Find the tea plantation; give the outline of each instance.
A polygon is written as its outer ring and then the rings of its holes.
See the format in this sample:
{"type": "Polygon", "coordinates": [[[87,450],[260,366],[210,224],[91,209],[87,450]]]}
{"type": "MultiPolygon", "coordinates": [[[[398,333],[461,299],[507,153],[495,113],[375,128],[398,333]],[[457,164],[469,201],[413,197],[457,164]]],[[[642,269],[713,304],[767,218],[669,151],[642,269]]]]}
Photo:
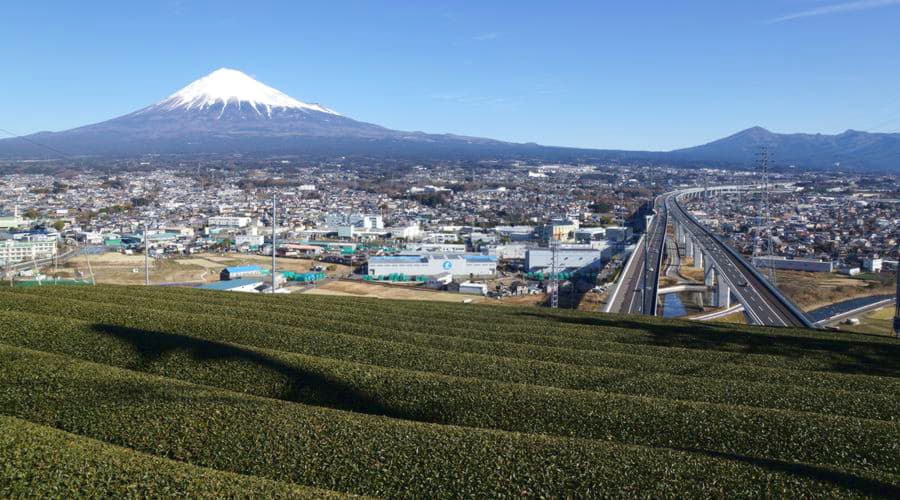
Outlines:
{"type": "Polygon", "coordinates": [[[900,342],[890,338],[827,332],[716,325],[543,309],[298,295],[268,296],[156,287],[45,287],[0,290],[0,497],[67,497],[74,496],[307,497],[350,496],[430,498],[439,497],[900,497],[900,342]]]}

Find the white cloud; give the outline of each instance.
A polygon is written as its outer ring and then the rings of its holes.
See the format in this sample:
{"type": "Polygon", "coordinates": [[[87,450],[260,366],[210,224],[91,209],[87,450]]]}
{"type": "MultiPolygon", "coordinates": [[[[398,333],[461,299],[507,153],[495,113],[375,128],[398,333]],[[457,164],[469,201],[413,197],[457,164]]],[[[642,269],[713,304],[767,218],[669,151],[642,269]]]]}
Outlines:
{"type": "Polygon", "coordinates": [[[815,8],[786,15],[768,20],[767,23],[779,23],[792,20],[810,17],[833,14],[874,9],[884,7],[895,5],[900,5],[900,0],[855,0],[857,1],[846,2],[815,8]]]}

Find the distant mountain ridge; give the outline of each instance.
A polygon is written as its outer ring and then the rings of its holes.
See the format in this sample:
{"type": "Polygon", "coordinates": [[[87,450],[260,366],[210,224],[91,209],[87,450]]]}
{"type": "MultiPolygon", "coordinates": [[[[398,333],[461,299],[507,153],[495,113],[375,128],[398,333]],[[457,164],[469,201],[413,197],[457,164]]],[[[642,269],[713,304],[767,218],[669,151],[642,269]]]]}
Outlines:
{"type": "Polygon", "coordinates": [[[384,156],[438,158],[539,158],[560,161],[595,160],[613,162],[650,162],[689,166],[712,166],[735,167],[752,165],[759,146],[769,146],[776,164],[812,168],[831,168],[838,162],[843,169],[900,171],[900,134],[877,134],[850,130],[838,135],[804,134],[777,134],[757,126],[704,145],[667,152],[603,150],[559,147],[514,143],[462,135],[399,131],[352,119],[322,105],[300,101],[235,70],[222,68],[194,82],[155,104],[117,118],[60,132],[41,132],[24,137],[0,140],[0,158],[25,158],[58,157],[60,152],[70,156],[133,156],[151,153],[166,154],[296,154],[337,155],[358,154],[384,156]]]}
{"type": "Polygon", "coordinates": [[[854,169],[874,169],[900,171],[900,133],[873,133],[851,130],[836,135],[794,133],[790,134],[778,134],[757,126],[742,131],[722,139],[704,145],[672,151],[671,155],[675,158],[728,163],[747,163],[762,146],[768,147],[777,164],[824,168],[838,164],[842,167],[854,169]]]}

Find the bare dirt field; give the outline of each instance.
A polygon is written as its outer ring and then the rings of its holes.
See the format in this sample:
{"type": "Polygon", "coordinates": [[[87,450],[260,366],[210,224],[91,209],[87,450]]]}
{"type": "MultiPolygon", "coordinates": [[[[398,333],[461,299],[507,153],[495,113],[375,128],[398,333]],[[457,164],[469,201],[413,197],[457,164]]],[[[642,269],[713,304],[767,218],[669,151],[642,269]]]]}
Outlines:
{"type": "MultiPolygon", "coordinates": [[[[255,264],[267,267],[271,264],[271,257],[242,254],[199,254],[185,257],[149,260],[150,282],[154,284],[167,283],[200,283],[218,281],[220,272],[224,267],[255,264]]],[[[69,278],[76,277],[89,278],[91,269],[96,282],[114,284],[144,284],[144,255],[127,255],[115,252],[110,252],[100,255],[93,255],[88,258],[82,256],[69,261],[57,271],[51,269],[47,270],[49,275],[69,278]]],[[[276,269],[300,273],[309,271],[317,262],[307,259],[277,258],[276,269]]],[[[350,268],[346,266],[322,263],[329,270],[325,273],[334,277],[350,272],[350,268]]]]}
{"type": "Polygon", "coordinates": [[[815,273],[780,270],[776,272],[777,286],[784,293],[802,309],[807,311],[831,304],[854,298],[883,294],[891,294],[894,290],[893,286],[887,286],[877,281],[851,278],[833,273],[815,273]]]}
{"type": "Polygon", "coordinates": [[[693,267],[693,258],[689,257],[681,257],[680,274],[690,280],[698,282],[703,282],[704,278],[704,272],[702,268],[697,268],[693,267]]]}
{"type": "Polygon", "coordinates": [[[418,290],[410,287],[390,286],[385,286],[358,281],[332,281],[317,287],[309,289],[303,293],[319,295],[335,295],[368,297],[401,300],[419,300],[453,302],[462,302],[467,299],[475,303],[496,303],[497,301],[478,296],[446,292],[418,290]]]}

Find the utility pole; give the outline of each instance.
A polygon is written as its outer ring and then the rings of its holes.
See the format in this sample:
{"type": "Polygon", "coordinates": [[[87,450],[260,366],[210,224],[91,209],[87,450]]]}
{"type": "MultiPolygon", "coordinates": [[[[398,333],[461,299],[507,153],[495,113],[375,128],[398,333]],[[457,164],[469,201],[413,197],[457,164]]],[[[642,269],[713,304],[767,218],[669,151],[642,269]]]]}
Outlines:
{"type": "Polygon", "coordinates": [[[276,193],[273,192],[272,201],[272,246],[271,255],[272,259],[271,268],[271,285],[273,295],[276,289],[276,193]]]}
{"type": "Polygon", "coordinates": [[[555,235],[551,233],[551,238],[550,242],[551,252],[551,285],[552,289],[551,298],[551,308],[555,309],[559,307],[559,286],[558,271],[557,267],[558,263],[558,245],[555,239],[555,235]]]}
{"type": "Polygon", "coordinates": [[[898,246],[898,252],[896,268],[896,287],[895,310],[895,314],[893,322],[893,330],[896,337],[900,339],[900,246],[898,246]]]}
{"type": "Polygon", "coordinates": [[[144,249],[145,276],[145,286],[149,286],[150,282],[149,277],[149,248],[147,230],[147,225],[148,224],[144,223],[143,231],[144,249]]]}
{"type": "Polygon", "coordinates": [[[83,250],[91,279],[91,283],[93,287],[94,286],[96,285],[95,277],[93,271],[92,272],[92,267],[89,255],[89,253],[87,250],[83,250]]]}

